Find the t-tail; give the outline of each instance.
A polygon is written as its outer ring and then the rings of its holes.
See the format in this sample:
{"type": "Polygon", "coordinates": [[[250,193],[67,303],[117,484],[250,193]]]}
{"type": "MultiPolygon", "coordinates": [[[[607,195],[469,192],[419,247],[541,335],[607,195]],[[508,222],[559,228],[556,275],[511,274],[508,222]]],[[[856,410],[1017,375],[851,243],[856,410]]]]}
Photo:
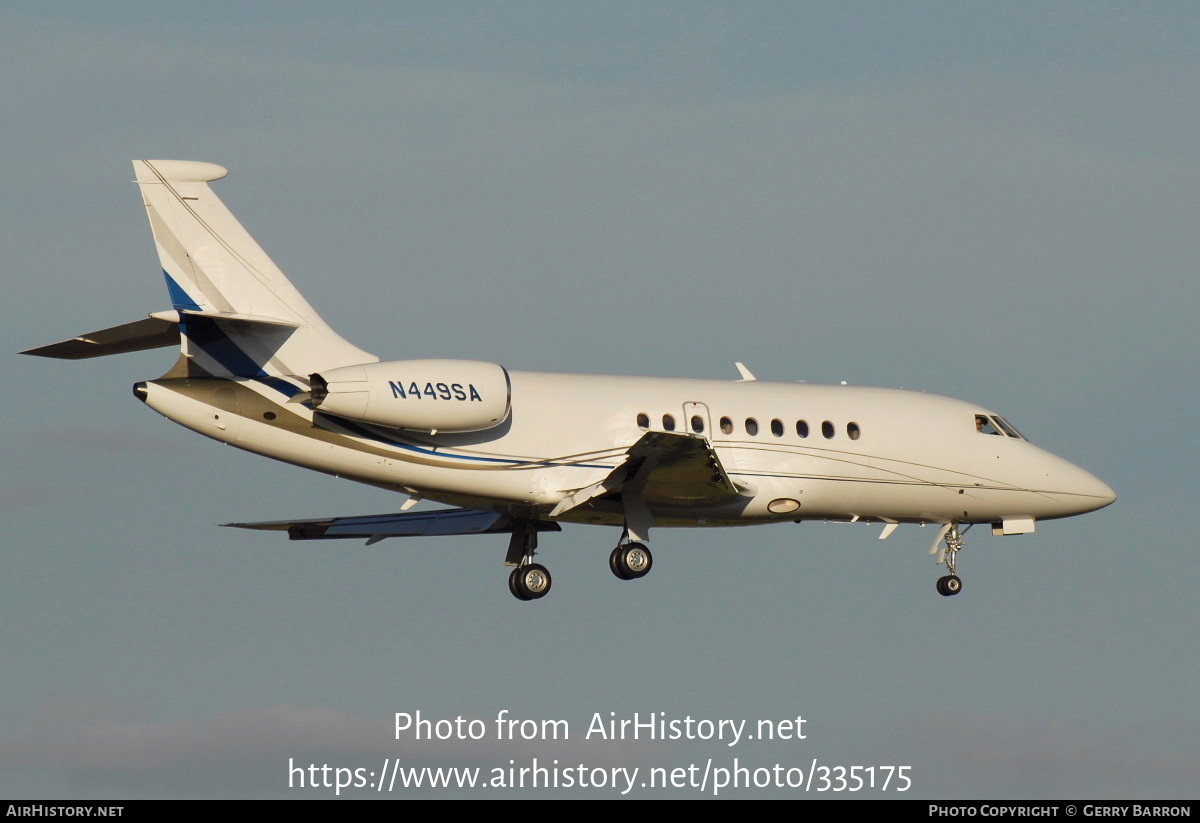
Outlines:
{"type": "Polygon", "coordinates": [[[182,356],[173,373],[178,376],[271,379],[309,374],[342,366],[376,362],[378,358],[347,342],[324,322],[210,188],[209,183],[223,178],[228,170],[216,164],[190,161],[134,160],[137,181],[150,222],[171,305],[170,309],[153,312],[148,318],[78,336],[70,340],[30,350],[24,353],[66,359],[81,359],[179,344],[182,356]]]}

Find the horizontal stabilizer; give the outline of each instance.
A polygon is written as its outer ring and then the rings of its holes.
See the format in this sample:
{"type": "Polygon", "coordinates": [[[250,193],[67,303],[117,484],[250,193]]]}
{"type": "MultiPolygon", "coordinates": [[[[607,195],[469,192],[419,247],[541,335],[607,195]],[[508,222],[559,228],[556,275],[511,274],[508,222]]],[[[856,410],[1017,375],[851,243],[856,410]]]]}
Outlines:
{"type": "MultiPolygon", "coordinates": [[[[305,520],[223,524],[232,527],[262,530],[287,531],[291,540],[359,538],[378,539],[397,536],[433,536],[512,532],[518,519],[489,509],[474,509],[456,508],[425,512],[398,513],[305,520]]],[[[554,523],[537,522],[537,531],[560,531],[561,527],[554,523]]]]}
{"type": "Polygon", "coordinates": [[[23,354],[52,358],[77,360],[178,345],[180,341],[177,323],[155,317],[145,319],[89,333],[64,341],[27,350],[23,354]]]}
{"type": "Polygon", "coordinates": [[[178,313],[184,320],[188,317],[202,317],[216,320],[268,326],[291,328],[298,328],[300,324],[296,321],[258,315],[252,315],[229,312],[179,310],[178,313]]]}
{"type": "Polygon", "coordinates": [[[146,319],[88,333],[60,342],[27,350],[23,354],[52,358],[76,360],[180,345],[179,324],[189,317],[205,318],[250,327],[257,325],[272,328],[297,328],[295,321],[257,315],[250,315],[228,312],[180,310],[170,310],[153,313],[146,319]]]}

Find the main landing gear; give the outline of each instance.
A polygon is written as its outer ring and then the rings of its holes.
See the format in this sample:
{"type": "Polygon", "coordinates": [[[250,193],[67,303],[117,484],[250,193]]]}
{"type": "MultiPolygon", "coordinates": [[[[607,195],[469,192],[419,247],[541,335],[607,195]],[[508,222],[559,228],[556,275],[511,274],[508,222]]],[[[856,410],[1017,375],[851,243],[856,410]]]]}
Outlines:
{"type": "Polygon", "coordinates": [[[524,601],[538,599],[545,596],[550,590],[552,583],[551,577],[548,571],[543,565],[536,563],[531,563],[513,569],[509,577],[509,587],[512,594],[517,598],[524,601]]]}
{"type": "Polygon", "coordinates": [[[552,579],[546,567],[533,561],[537,546],[537,522],[531,519],[524,519],[517,522],[513,530],[505,561],[506,565],[514,566],[509,576],[509,588],[514,597],[523,601],[539,599],[548,594],[552,585],[552,579]]]}
{"type": "Polygon", "coordinates": [[[962,582],[956,573],[956,554],[963,549],[963,541],[962,536],[965,530],[960,531],[957,524],[950,523],[944,535],[945,545],[938,563],[944,563],[947,568],[948,574],[938,579],[936,586],[938,593],[948,597],[958,594],[962,588],[962,582]]]}
{"type": "Polygon", "coordinates": [[[618,545],[611,553],[609,560],[610,569],[617,578],[623,580],[630,580],[643,577],[650,571],[653,565],[653,559],[650,550],[643,544],[636,542],[629,542],[618,545]]]}
{"type": "MultiPolygon", "coordinates": [[[[505,563],[513,567],[508,579],[509,589],[513,596],[522,601],[537,600],[548,594],[552,585],[551,575],[545,566],[533,561],[537,546],[537,533],[536,522],[532,520],[521,520],[514,526],[505,563]]],[[[648,574],[653,565],[653,557],[648,547],[643,543],[631,539],[627,530],[616,548],[612,550],[609,559],[610,570],[618,579],[627,580],[638,579],[648,574]]]]}

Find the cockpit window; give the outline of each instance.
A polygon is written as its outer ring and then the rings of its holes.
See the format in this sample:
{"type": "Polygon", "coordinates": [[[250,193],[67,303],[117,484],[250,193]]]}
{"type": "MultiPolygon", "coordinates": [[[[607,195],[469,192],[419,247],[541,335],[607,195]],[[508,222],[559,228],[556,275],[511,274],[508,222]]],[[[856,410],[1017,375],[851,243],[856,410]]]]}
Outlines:
{"type": "Polygon", "coordinates": [[[1009,436],[1019,439],[1025,440],[1026,438],[1021,434],[1009,423],[1003,418],[997,415],[993,417],[996,425],[1009,436]]]}
{"type": "Polygon", "coordinates": [[[1023,440],[1025,439],[1015,428],[1001,417],[976,414],[974,418],[976,430],[981,433],[985,434],[1010,437],[1023,440]]]}
{"type": "Polygon", "coordinates": [[[1000,435],[1001,433],[992,422],[990,418],[984,415],[975,415],[975,425],[977,432],[984,434],[996,435],[1000,435]]]}

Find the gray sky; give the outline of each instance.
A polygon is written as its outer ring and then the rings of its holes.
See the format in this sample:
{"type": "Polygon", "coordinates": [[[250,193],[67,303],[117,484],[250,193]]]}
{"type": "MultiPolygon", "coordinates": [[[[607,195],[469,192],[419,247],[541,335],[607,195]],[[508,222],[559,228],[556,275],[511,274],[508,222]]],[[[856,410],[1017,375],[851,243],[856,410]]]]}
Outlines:
{"type": "MultiPolygon", "coordinates": [[[[527,765],[532,758],[601,767],[772,766],[910,766],[911,797],[1194,797],[1200,783],[1195,540],[1188,517],[1197,509],[1197,344],[1200,178],[1200,14],[1191,3],[623,4],[179,4],[16,4],[0,9],[0,132],[6,163],[1,238],[7,426],[0,438],[0,513],[8,531],[0,584],[0,795],[13,797],[288,796],[288,761],[350,767],[527,765]],[[896,385],[964,397],[999,410],[1034,441],[1096,473],[1120,494],[1114,507],[1017,538],[972,532],[960,561],[964,594],[939,598],[928,529],[905,527],[881,544],[876,527],[822,524],[654,533],[655,571],[626,585],[606,570],[615,531],[571,527],[542,541],[555,589],[545,601],[521,605],[506,591],[503,537],[311,545],[217,528],[220,522],[394,511],[398,498],[222,447],[163,420],[131,398],[130,384],[162,374],[174,357],[164,350],[70,364],[15,353],[168,306],[129,161],[136,157],[213,160],[232,170],[214,189],[334,328],[384,359],[437,356],[493,359],[513,368],[734,378],[738,359],[763,379],[896,385]],[[601,742],[582,738],[595,713],[744,720],[807,718],[802,742],[601,742]],[[505,708],[513,718],[568,719],[572,740],[555,744],[480,742],[395,740],[393,713],[492,719],[505,708]]],[[[554,796],[618,797],[607,788],[549,792],[554,796]]]]}

